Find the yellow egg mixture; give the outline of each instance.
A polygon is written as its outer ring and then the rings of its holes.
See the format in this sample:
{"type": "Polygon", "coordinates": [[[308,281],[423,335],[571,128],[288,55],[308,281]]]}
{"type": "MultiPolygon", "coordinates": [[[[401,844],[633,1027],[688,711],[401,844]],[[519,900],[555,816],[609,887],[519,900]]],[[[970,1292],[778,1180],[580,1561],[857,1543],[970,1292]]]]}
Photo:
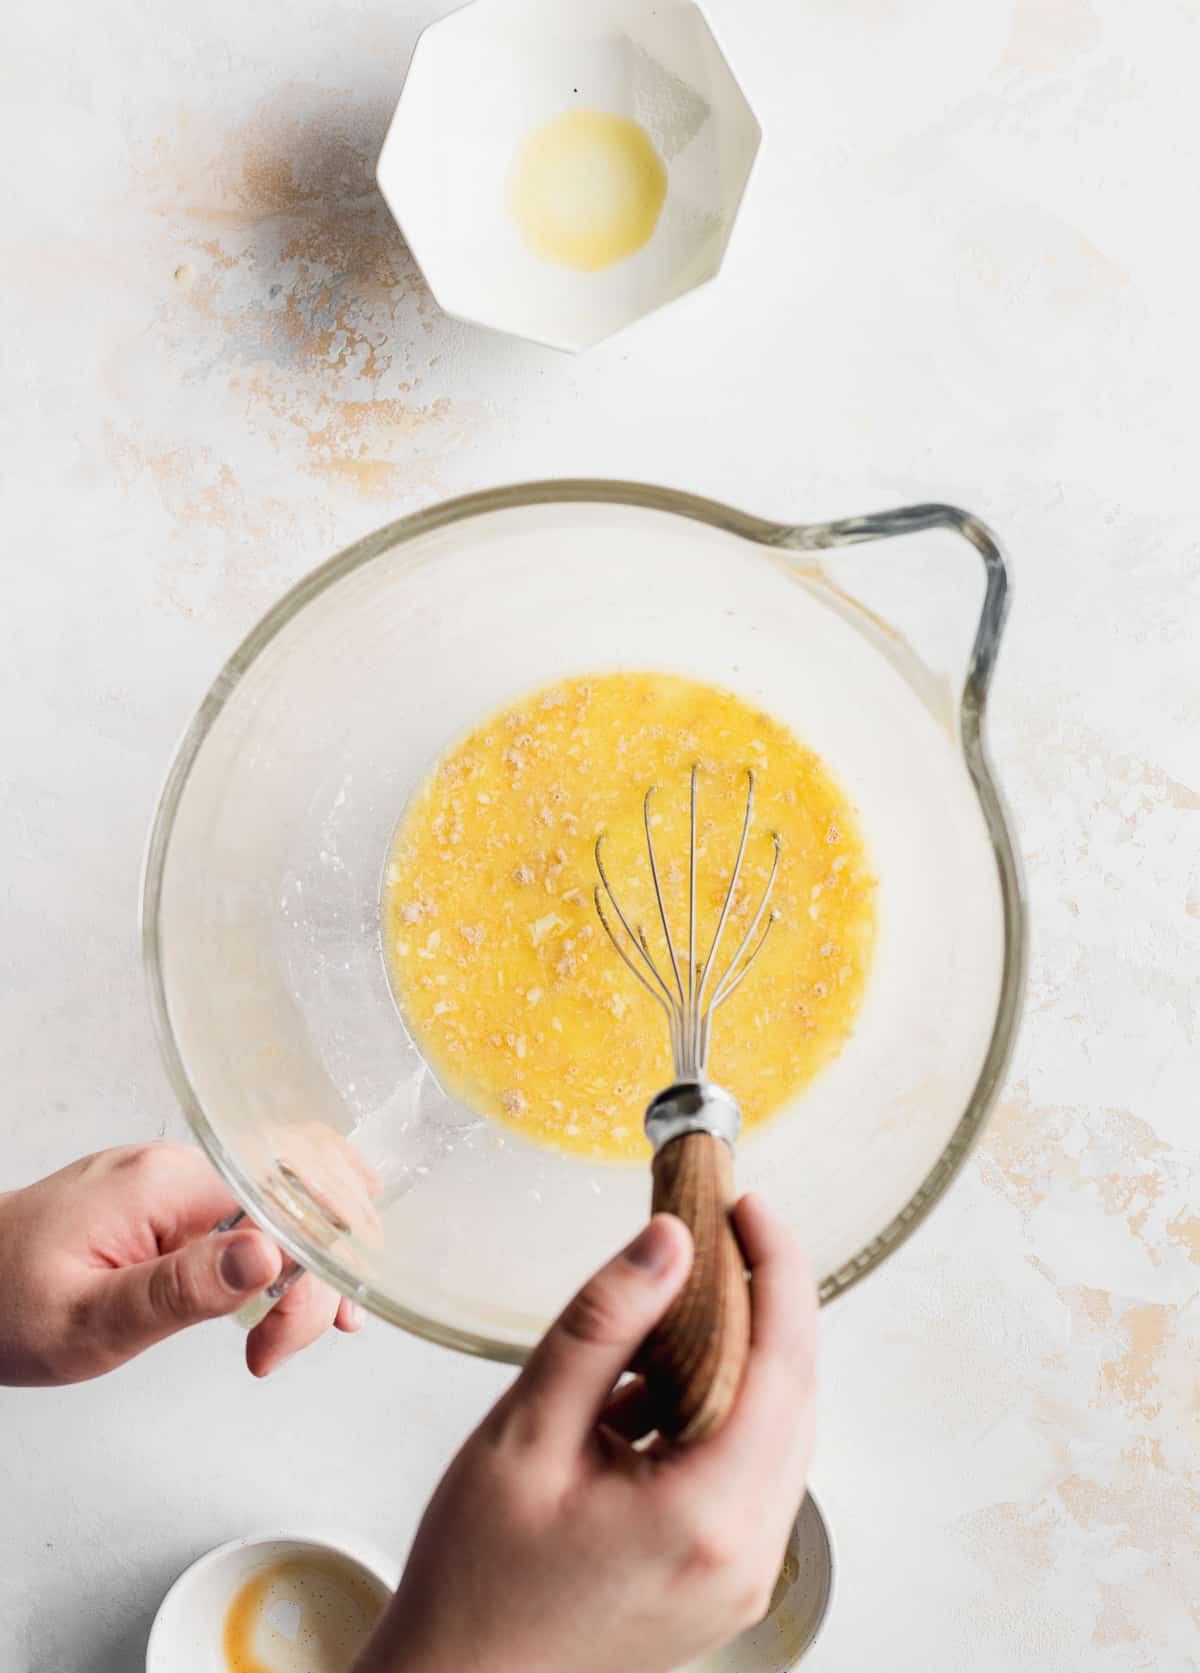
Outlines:
{"type": "Polygon", "coordinates": [[[796,1094],[839,1050],[850,1032],[863,995],[874,938],[874,882],[853,808],[822,762],[783,725],[728,691],[672,675],[637,673],[567,679],[493,716],[443,757],[406,810],[387,867],[383,906],[385,939],[395,991],[416,1041],[445,1086],[472,1107],[554,1148],[617,1160],[647,1155],[641,1120],[648,1100],[673,1079],[665,1015],[619,960],[596,916],[594,844],[604,831],[606,868],[630,924],[643,926],[659,968],[669,970],[646,855],[642,797],[656,784],[651,826],[676,949],[686,952],[689,788],[692,764],[698,763],[697,958],[707,950],[728,885],[744,816],[747,768],[755,777],[754,815],[740,882],[717,962],[718,975],[740,944],[767,880],[777,831],[782,853],[771,904],[778,917],[752,973],[715,1016],[709,1074],[738,1098],[748,1125],[760,1123],[796,1094]]]}

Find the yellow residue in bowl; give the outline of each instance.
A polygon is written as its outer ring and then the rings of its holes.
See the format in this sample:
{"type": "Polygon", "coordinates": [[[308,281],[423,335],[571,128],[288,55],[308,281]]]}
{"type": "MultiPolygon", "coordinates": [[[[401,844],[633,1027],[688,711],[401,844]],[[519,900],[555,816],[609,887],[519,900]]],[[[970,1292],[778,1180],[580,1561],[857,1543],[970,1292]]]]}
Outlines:
{"type": "Polygon", "coordinates": [[[874,883],[852,806],[818,757],[781,724],[730,692],[682,677],[657,674],[608,674],[562,681],[493,716],[445,755],[417,793],[399,827],[386,872],[382,923],[394,988],[414,1038],[444,1085],[471,1106],[554,1148],[614,1159],[646,1155],[641,1120],[649,1098],[673,1079],[664,1014],[618,959],[595,915],[593,843],[606,831],[606,866],[631,923],[644,925],[659,967],[669,969],[646,858],[642,803],[647,786],[658,785],[652,829],[676,945],[686,947],[689,777],[693,762],[700,763],[697,859],[698,951],[711,941],[741,833],[747,767],[756,775],[754,820],[738,893],[722,942],[725,962],[738,947],[768,876],[774,831],[781,837],[781,863],[771,904],[780,915],[750,976],[716,1015],[710,1074],[738,1098],[749,1126],[761,1122],[795,1096],[844,1045],[862,999],[874,938],[874,883]]]}
{"type": "Polygon", "coordinates": [[[528,247],[543,260],[582,271],[597,272],[635,253],[647,243],[655,229],[667,190],[667,172],[645,128],[631,119],[598,110],[582,109],[568,111],[529,134],[517,152],[509,183],[509,204],[528,247]]]}
{"type": "Polygon", "coordinates": [[[232,1599],[223,1624],[222,1645],[226,1673],[345,1673],[366,1642],[387,1601],[386,1589],[334,1555],[313,1554],[282,1559],[251,1574],[232,1599]]]}

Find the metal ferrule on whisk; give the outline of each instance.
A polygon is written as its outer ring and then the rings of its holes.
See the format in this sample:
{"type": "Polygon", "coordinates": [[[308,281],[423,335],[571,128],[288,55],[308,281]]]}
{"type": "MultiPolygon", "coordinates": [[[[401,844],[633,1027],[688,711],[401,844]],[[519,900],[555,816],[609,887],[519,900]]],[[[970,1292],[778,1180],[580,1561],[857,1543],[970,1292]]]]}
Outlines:
{"type": "Polygon", "coordinates": [[[748,768],[746,806],[737,853],[712,941],[702,961],[696,945],[696,844],[698,763],[691,770],[690,793],[687,960],[678,956],[665,906],[652,834],[651,805],[656,786],[647,791],[643,807],[647,849],[653,887],[670,964],[670,982],[660,972],[650,952],[644,927],[631,925],[612,888],[603,859],[604,833],[596,839],[595,856],[600,881],[594,892],[597,914],[612,944],[631,972],[667,1014],[676,1081],[652,1100],[646,1111],[645,1130],[656,1152],[683,1133],[708,1132],[733,1145],[741,1126],[741,1111],[732,1096],[707,1078],[707,1068],[713,1015],[742,982],[762,950],[777,914],[767,911],[779,864],[781,840],[772,832],[774,851],[770,872],[759,903],[737,949],[719,977],[715,975],[718,950],[730,914],[746,850],[754,804],[754,772],[748,768]],[[604,908],[606,896],[629,945],[619,938],[604,908]],[[754,941],[765,915],[768,919],[760,937],[754,941]]]}
{"type": "Polygon", "coordinates": [[[645,1131],[655,1153],[673,1140],[689,1133],[704,1132],[722,1138],[732,1148],[740,1132],[742,1120],[741,1109],[733,1096],[714,1083],[706,1082],[677,1082],[657,1095],[648,1105],[644,1120],[645,1131]]]}

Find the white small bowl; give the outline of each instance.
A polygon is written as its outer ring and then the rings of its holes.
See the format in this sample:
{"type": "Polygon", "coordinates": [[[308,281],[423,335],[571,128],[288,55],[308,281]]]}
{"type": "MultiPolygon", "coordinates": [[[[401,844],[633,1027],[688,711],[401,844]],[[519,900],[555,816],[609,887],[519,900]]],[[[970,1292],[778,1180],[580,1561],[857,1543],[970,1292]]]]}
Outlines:
{"type": "Polygon", "coordinates": [[[146,1649],[146,1673],[211,1673],[225,1666],[221,1643],[227,1610],[241,1586],[255,1571],[295,1557],[320,1556],[336,1558],[391,1591],[398,1582],[398,1565],[366,1540],[301,1532],[242,1537],[217,1547],[193,1562],[170,1587],[155,1617],[146,1649]]]}
{"type": "Polygon", "coordinates": [[[581,350],[712,279],[719,269],[762,136],[759,126],[697,3],[686,0],[476,0],[425,29],[418,42],[376,170],[379,188],[441,308],[456,317],[566,350],[581,350]],[[595,110],[637,121],[649,137],[666,172],[666,195],[653,233],[640,249],[600,271],[583,272],[542,259],[525,244],[509,205],[510,176],[518,149],[530,134],[568,111],[595,110]]]}

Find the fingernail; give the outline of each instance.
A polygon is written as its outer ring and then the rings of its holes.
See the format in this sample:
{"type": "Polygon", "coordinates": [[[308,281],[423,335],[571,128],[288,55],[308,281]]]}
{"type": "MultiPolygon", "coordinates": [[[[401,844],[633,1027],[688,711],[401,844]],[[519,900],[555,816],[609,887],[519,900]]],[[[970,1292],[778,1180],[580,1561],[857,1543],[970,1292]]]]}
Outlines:
{"type": "Polygon", "coordinates": [[[355,1302],[348,1302],[346,1306],[346,1324],[351,1330],[356,1331],[361,1329],[365,1321],[365,1314],[363,1308],[355,1302]]]}
{"type": "Polygon", "coordinates": [[[625,1249],[625,1257],[633,1266],[652,1274],[661,1272],[669,1262],[672,1250],[672,1240],[663,1219],[655,1217],[625,1249]]]}
{"type": "Polygon", "coordinates": [[[219,1263],[220,1276],[227,1288],[236,1293],[248,1293],[262,1289],[275,1274],[276,1264],[268,1247],[255,1235],[232,1240],[221,1252],[219,1263]]]}

